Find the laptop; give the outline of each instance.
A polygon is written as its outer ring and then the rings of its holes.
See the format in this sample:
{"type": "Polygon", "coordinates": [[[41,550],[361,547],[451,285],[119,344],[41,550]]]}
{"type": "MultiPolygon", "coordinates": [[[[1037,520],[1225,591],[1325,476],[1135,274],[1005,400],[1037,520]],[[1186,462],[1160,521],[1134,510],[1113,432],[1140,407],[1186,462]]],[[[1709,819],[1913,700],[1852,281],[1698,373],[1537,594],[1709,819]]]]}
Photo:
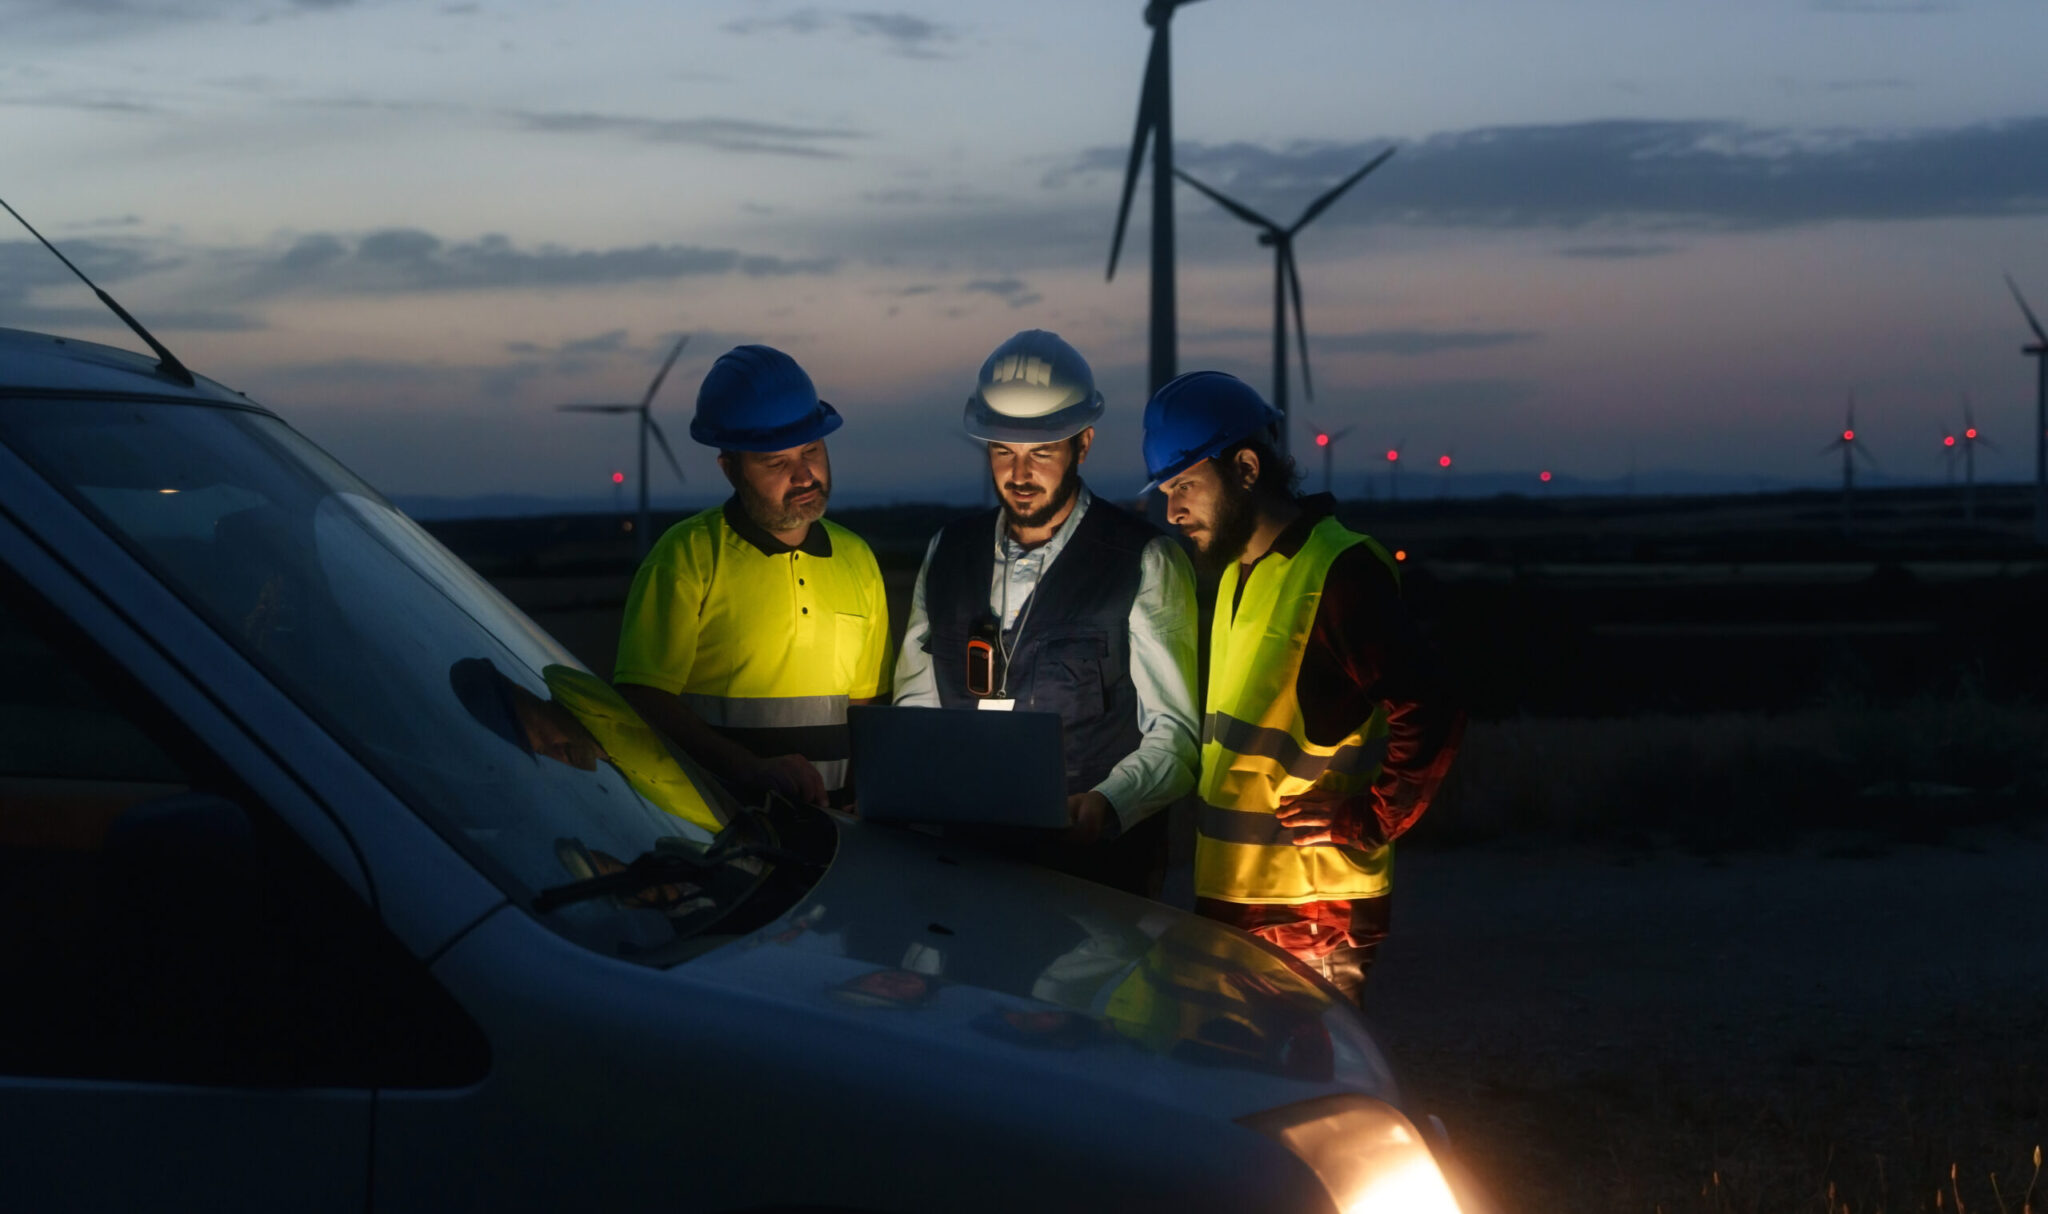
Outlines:
{"type": "Polygon", "coordinates": [[[1068,826],[1061,718],[1057,713],[883,706],[851,706],[847,712],[851,739],[851,769],[860,817],[875,821],[1024,826],[1062,829],[1068,826]]]}

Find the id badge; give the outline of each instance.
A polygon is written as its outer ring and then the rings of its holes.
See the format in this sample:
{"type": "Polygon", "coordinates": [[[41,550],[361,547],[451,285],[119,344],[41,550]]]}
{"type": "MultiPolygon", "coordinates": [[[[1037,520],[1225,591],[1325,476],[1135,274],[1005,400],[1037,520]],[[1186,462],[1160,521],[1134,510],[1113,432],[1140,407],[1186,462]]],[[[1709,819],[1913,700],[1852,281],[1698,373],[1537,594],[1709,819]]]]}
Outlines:
{"type": "Polygon", "coordinates": [[[1013,711],[1017,702],[1013,699],[1006,697],[992,697],[978,699],[975,706],[978,710],[991,711],[1013,711]]]}

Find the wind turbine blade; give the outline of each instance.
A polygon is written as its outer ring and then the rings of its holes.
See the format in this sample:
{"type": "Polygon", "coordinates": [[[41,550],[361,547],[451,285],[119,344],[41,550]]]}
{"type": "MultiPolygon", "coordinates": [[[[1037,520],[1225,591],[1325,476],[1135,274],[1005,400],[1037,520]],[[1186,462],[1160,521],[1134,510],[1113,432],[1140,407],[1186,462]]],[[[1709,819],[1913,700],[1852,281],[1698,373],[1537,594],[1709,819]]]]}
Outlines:
{"type": "Polygon", "coordinates": [[[1351,434],[1355,429],[1355,427],[1347,427],[1342,430],[1337,432],[1330,437],[1333,444],[1351,434]]]}
{"type": "Polygon", "coordinates": [[[650,416],[646,416],[645,422],[679,481],[686,483],[686,477],[659,424],[650,416]]]}
{"type": "Polygon", "coordinates": [[[1299,275],[1291,240],[1286,243],[1284,264],[1286,276],[1290,287],[1295,318],[1295,327],[1302,369],[1304,399],[1313,400],[1313,393],[1299,275]]]}
{"type": "Polygon", "coordinates": [[[639,407],[643,411],[647,409],[666,376],[681,354],[690,337],[685,333],[677,342],[651,383],[639,407]]]}
{"type": "Polygon", "coordinates": [[[1154,107],[1158,100],[1162,48],[1161,43],[1165,29],[1163,22],[1155,30],[1145,70],[1133,139],[1109,256],[1106,279],[1113,280],[1121,245],[1125,234],[1138,175],[1149,137],[1153,135],[1157,117],[1154,107]]]}
{"type": "Polygon", "coordinates": [[[2044,331],[2043,327],[2024,298],[2009,272],[2004,277],[2015,299],[2025,315],[2029,325],[2036,336],[2043,344],[2048,344],[2048,331],[2044,331]]]}
{"type": "Polygon", "coordinates": [[[1397,149],[1390,147],[1311,203],[1301,216],[1288,231],[1290,235],[1305,226],[1318,216],[1361,179],[1389,159],[1397,149]]]}
{"type": "Polygon", "coordinates": [[[1176,168],[1173,175],[1190,185],[1235,215],[1252,225],[1261,227],[1276,234],[1281,232],[1279,225],[1248,207],[1238,203],[1196,179],[1184,171],[1176,168]]]}
{"type": "Polygon", "coordinates": [[[565,404],[557,406],[558,411],[612,414],[630,413],[638,411],[639,406],[628,404],[565,404]]]}

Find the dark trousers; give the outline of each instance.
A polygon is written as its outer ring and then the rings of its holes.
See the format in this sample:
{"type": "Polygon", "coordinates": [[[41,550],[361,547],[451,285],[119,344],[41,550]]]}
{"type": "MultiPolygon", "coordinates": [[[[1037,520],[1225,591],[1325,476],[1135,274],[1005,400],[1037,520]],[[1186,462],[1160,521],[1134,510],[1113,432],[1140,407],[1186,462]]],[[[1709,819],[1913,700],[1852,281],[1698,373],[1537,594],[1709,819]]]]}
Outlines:
{"type": "Polygon", "coordinates": [[[1196,912],[1257,936],[1289,953],[1327,981],[1352,1002],[1362,1005],[1363,986],[1379,945],[1388,932],[1390,920],[1390,895],[1360,899],[1324,901],[1294,905],[1252,904],[1198,897],[1196,912]]]}

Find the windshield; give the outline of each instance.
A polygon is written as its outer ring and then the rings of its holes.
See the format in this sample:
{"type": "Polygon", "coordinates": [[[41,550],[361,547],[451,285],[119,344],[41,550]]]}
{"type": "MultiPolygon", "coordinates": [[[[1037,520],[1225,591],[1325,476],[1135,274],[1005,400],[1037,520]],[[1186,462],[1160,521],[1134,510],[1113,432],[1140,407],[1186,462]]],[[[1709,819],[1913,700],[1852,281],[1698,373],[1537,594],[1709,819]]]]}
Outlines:
{"type": "MultiPolygon", "coordinates": [[[[158,403],[0,400],[0,437],[99,520],[513,898],[529,906],[534,894],[663,847],[701,854],[737,810],[723,790],[646,725],[619,696],[409,519],[280,420],[245,410],[158,403]]],[[[553,909],[545,918],[571,936],[606,951],[644,953],[675,942],[671,919],[630,899],[593,899],[553,909]]]]}

